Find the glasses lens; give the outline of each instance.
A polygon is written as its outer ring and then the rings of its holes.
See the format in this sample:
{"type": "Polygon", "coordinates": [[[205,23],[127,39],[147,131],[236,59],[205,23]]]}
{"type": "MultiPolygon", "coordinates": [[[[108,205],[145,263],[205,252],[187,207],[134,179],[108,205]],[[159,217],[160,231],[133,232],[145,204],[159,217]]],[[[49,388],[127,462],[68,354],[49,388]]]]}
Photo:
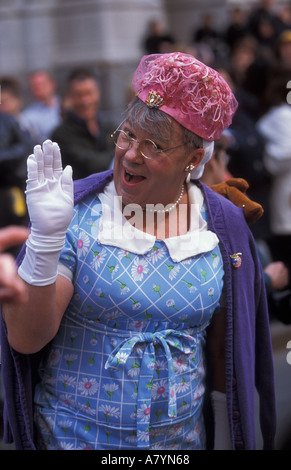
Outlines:
{"type": "MultiPolygon", "coordinates": [[[[139,150],[144,157],[150,159],[160,156],[160,151],[159,153],[158,148],[154,142],[149,139],[145,139],[139,142],[139,150]]],[[[115,144],[118,148],[125,150],[129,149],[131,142],[135,140],[130,138],[127,133],[120,129],[115,131],[112,137],[115,144]]]]}
{"type": "Polygon", "coordinates": [[[150,159],[152,158],[156,158],[159,155],[157,147],[155,143],[150,140],[146,139],[144,140],[142,140],[139,145],[140,151],[144,156],[150,159]]]}
{"type": "Polygon", "coordinates": [[[128,149],[130,144],[130,140],[128,136],[125,132],[121,130],[117,130],[113,135],[113,139],[116,146],[122,149],[128,149]]]}

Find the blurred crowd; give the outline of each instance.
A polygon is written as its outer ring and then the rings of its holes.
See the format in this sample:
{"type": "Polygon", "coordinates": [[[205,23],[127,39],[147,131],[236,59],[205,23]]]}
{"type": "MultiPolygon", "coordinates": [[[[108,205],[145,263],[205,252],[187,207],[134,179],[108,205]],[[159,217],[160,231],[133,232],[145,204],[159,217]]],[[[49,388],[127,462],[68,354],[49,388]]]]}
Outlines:
{"type": "Polygon", "coordinates": [[[31,98],[28,106],[23,106],[22,83],[18,82],[16,78],[7,76],[0,77],[1,95],[0,116],[0,228],[9,225],[27,225],[28,218],[24,194],[26,182],[26,159],[33,151],[34,146],[42,143],[47,139],[51,139],[57,142],[61,148],[64,168],[68,163],[73,167],[75,179],[83,178],[92,173],[108,169],[113,156],[113,148],[101,118],[100,107],[100,88],[97,78],[92,70],[85,68],[78,68],[70,72],[66,84],[64,97],[58,93],[58,84],[50,72],[43,70],[37,70],[29,75],[29,87],[31,98]]]}
{"type": "MultiPolygon", "coordinates": [[[[264,216],[251,228],[257,241],[266,273],[266,283],[271,291],[280,292],[280,300],[274,297],[273,302],[278,302],[282,311],[281,297],[283,297],[290,318],[291,215],[291,134],[289,130],[291,121],[291,3],[273,11],[274,2],[263,0],[250,10],[237,7],[230,12],[229,21],[223,31],[217,28],[211,11],[202,17],[198,28],[194,30],[187,45],[178,43],[173,34],[156,21],[150,23],[148,34],[143,43],[143,53],[148,54],[179,50],[191,54],[220,72],[231,86],[240,105],[231,126],[224,136],[224,153],[227,157],[226,175],[245,179],[249,185],[248,196],[264,207],[264,216]],[[276,265],[276,272],[269,270],[272,262],[281,263],[276,265]]],[[[48,71],[40,70],[32,73],[29,78],[30,102],[26,107],[23,103],[22,86],[15,77],[0,76],[1,94],[0,121],[0,227],[11,225],[26,225],[28,220],[24,195],[26,175],[26,158],[32,152],[33,146],[49,138],[57,142],[61,148],[64,166],[68,164],[72,165],[75,179],[110,168],[113,156],[113,148],[109,136],[112,130],[105,127],[100,109],[100,85],[92,70],[82,68],[71,71],[67,81],[64,95],[60,97],[55,79],[48,71]]]]}

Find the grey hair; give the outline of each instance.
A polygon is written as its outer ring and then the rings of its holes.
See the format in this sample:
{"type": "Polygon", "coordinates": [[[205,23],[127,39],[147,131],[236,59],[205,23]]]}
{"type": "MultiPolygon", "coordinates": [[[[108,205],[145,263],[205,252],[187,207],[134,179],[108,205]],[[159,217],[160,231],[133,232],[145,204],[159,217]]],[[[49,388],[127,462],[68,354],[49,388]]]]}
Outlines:
{"type": "MultiPolygon", "coordinates": [[[[150,108],[136,96],[129,104],[126,111],[126,118],[133,127],[134,123],[138,123],[138,127],[149,134],[154,138],[162,142],[166,142],[170,140],[172,133],[174,122],[177,122],[170,116],[160,110],[150,108]]],[[[203,148],[203,139],[197,135],[181,126],[184,131],[184,142],[189,152],[193,150],[193,148],[203,148]]]]}

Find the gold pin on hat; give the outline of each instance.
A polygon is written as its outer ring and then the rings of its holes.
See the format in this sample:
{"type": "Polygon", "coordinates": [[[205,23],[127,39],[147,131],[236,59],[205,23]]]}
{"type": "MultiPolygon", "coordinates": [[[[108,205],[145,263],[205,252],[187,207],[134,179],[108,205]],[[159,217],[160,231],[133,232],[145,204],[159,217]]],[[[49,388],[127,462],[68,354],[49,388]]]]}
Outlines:
{"type": "Polygon", "coordinates": [[[150,91],[147,96],[145,103],[151,108],[158,108],[163,105],[163,103],[164,101],[162,96],[156,92],[154,91],[150,91]]]}

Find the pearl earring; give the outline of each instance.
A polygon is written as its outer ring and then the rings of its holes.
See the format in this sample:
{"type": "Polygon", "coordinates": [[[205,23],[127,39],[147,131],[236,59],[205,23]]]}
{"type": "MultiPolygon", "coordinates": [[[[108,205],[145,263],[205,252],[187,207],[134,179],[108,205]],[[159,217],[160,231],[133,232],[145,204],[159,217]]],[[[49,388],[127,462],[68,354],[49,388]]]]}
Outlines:
{"type": "Polygon", "coordinates": [[[187,185],[190,182],[191,178],[191,170],[192,172],[195,168],[195,166],[191,164],[189,165],[185,168],[185,171],[188,171],[188,174],[185,181],[186,181],[187,185]]]}

